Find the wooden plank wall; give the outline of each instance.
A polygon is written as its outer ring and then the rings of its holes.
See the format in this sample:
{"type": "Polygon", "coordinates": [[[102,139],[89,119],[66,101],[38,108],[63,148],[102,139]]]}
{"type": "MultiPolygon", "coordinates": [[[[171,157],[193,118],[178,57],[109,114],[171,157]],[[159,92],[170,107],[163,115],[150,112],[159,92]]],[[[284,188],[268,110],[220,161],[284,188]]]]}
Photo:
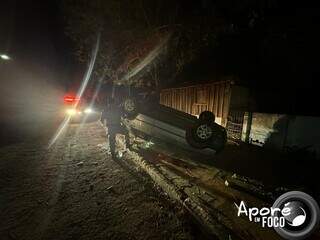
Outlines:
{"type": "Polygon", "coordinates": [[[213,112],[217,117],[221,118],[226,121],[228,114],[231,95],[231,81],[224,81],[222,82],[210,83],[177,88],[163,89],[160,94],[160,103],[169,107],[194,115],[199,115],[203,111],[208,110],[213,112]]]}

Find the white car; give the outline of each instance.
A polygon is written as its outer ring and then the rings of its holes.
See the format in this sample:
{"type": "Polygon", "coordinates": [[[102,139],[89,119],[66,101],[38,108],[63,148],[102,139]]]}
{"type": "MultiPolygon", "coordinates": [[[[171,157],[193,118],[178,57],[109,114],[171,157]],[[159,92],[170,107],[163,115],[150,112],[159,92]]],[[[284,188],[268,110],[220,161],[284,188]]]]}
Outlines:
{"type": "Polygon", "coordinates": [[[209,148],[217,152],[221,151],[224,147],[227,140],[227,136],[225,128],[215,123],[214,113],[207,111],[202,112],[198,118],[189,114],[158,104],[153,104],[149,106],[146,102],[138,104],[134,99],[126,99],[123,104],[123,109],[129,119],[128,123],[133,133],[139,136],[146,137],[156,138],[169,143],[180,145],[190,148],[201,149],[209,148]]]}

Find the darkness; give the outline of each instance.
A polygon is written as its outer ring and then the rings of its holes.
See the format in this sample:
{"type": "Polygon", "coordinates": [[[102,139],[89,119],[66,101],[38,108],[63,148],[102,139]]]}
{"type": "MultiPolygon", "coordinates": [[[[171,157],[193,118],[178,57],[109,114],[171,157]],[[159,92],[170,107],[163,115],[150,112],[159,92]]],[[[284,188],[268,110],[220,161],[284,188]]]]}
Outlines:
{"type": "Polygon", "coordinates": [[[1,4],[1,11],[0,24],[2,31],[0,35],[0,52],[9,55],[12,60],[6,61],[1,61],[0,68],[0,79],[1,83],[0,96],[1,125],[0,134],[2,139],[1,144],[7,142],[15,141],[26,134],[36,134],[33,129],[37,124],[43,124],[44,119],[54,119],[61,106],[63,100],[63,96],[73,82],[78,81],[77,78],[81,77],[78,66],[73,54],[71,41],[64,33],[63,17],[60,10],[60,1],[3,1],[1,4]]]}
{"type": "Polygon", "coordinates": [[[236,77],[237,84],[248,87],[256,103],[251,109],[260,112],[286,113],[296,115],[320,116],[318,105],[318,91],[316,87],[319,76],[318,57],[320,52],[319,39],[320,35],[318,31],[319,25],[319,9],[315,4],[280,1],[275,5],[261,9],[254,6],[250,9],[245,9],[234,14],[226,7],[224,15],[229,16],[230,31],[218,37],[216,46],[211,49],[205,49],[199,58],[195,59],[178,78],[180,83],[191,82],[205,82],[209,79],[224,80],[223,76],[236,77]],[[254,17],[251,12],[256,13],[254,17]]]}
{"type": "MultiPolygon", "coordinates": [[[[317,89],[314,88],[319,76],[318,60],[319,48],[319,35],[317,30],[319,22],[318,8],[304,3],[284,2],[279,2],[274,5],[260,9],[256,5],[246,9],[229,4],[216,3],[217,9],[227,20],[230,27],[230,33],[221,34],[216,45],[212,48],[204,49],[200,55],[188,65],[177,79],[176,85],[180,82],[200,82],[206,79],[211,78],[218,80],[220,75],[235,76],[239,79],[239,84],[247,86],[251,89],[252,95],[256,100],[256,111],[284,113],[303,115],[320,115],[317,105],[317,89]],[[275,94],[270,97],[270,91],[275,94]]],[[[2,29],[5,29],[0,37],[0,49],[10,53],[17,61],[22,61],[31,68],[38,67],[45,73],[56,74],[55,79],[67,89],[81,76],[71,40],[65,34],[66,23],[61,10],[61,0],[54,1],[7,1],[2,4],[2,29]]],[[[204,1],[200,5],[191,3],[182,5],[185,13],[190,13],[196,15],[209,15],[213,13],[208,10],[212,8],[211,1],[204,1]]],[[[188,19],[188,14],[182,18],[188,19]]]]}
{"type": "MultiPolygon", "coordinates": [[[[284,192],[298,190],[311,194],[316,200],[320,199],[317,171],[320,153],[319,102],[320,8],[306,1],[299,2],[275,0],[203,0],[199,1],[177,0],[107,0],[2,0],[0,6],[0,239],[189,239],[279,239],[273,228],[260,228],[259,219],[253,224],[236,215],[235,203],[242,200],[252,206],[268,206],[284,192]],[[248,92],[239,90],[238,95],[232,99],[233,89],[229,82],[204,89],[197,86],[187,91],[172,90],[160,106],[160,91],[165,88],[194,84],[231,80],[249,90],[249,99],[243,96],[248,92]],[[66,94],[77,93],[83,80],[89,80],[82,96],[65,98],[66,94]],[[84,77],[92,63],[93,72],[88,78],[84,77]],[[113,94],[117,98],[114,106],[108,97],[113,94]],[[97,58],[93,57],[96,48],[97,58]]],[[[320,239],[316,231],[314,239],[320,239]]],[[[286,223],[294,223],[294,218],[286,223]]]]}
{"type": "Polygon", "coordinates": [[[57,81],[66,82],[68,78],[73,78],[76,65],[72,52],[72,46],[71,41],[64,33],[64,25],[60,7],[60,0],[56,1],[8,1],[2,2],[2,22],[4,32],[1,37],[1,49],[5,48],[4,50],[10,54],[15,60],[24,62],[29,67],[40,67],[42,70],[60,74],[57,81]]]}

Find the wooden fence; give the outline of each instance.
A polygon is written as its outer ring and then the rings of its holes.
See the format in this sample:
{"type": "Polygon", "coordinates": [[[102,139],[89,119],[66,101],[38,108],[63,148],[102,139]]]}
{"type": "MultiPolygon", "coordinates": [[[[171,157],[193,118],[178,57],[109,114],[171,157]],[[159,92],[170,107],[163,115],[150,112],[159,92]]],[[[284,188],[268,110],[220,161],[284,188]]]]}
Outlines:
{"type": "Polygon", "coordinates": [[[160,94],[160,103],[169,107],[194,115],[199,115],[203,111],[208,110],[213,112],[217,118],[221,118],[221,124],[225,126],[228,115],[231,95],[231,81],[225,81],[221,82],[216,82],[204,84],[195,85],[184,87],[175,88],[163,89],[160,94]]]}

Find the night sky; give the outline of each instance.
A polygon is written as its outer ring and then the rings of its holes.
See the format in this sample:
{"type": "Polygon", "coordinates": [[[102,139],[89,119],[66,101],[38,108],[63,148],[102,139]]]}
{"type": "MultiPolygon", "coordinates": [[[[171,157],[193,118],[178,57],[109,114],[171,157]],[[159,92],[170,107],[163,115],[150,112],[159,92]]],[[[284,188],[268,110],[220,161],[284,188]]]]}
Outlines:
{"type": "Polygon", "coordinates": [[[64,31],[63,18],[60,9],[60,1],[6,1],[1,3],[1,29],[5,29],[0,36],[0,48],[2,52],[6,52],[16,61],[21,62],[28,68],[34,68],[46,70],[57,75],[62,82],[74,77],[76,62],[72,54],[72,45],[70,39],[65,35],[64,31]]]}
{"type": "MultiPolygon", "coordinates": [[[[314,115],[319,115],[317,90],[314,86],[318,80],[319,72],[318,64],[319,42],[318,26],[319,14],[316,8],[302,4],[294,4],[280,3],[277,9],[266,10],[263,22],[256,21],[254,28],[249,29],[246,25],[250,16],[233,16],[226,8],[225,15],[230,16],[230,20],[236,23],[241,33],[237,35],[224,36],[219,39],[219,45],[214,49],[209,49],[187,67],[185,73],[180,76],[183,80],[198,81],[199,76],[206,79],[212,70],[226,74],[236,73],[244,84],[252,88],[259,102],[259,111],[276,112],[285,112],[293,114],[314,115]]],[[[49,1],[7,1],[1,1],[0,38],[0,52],[8,53],[15,61],[28,70],[40,71],[44,76],[47,72],[53,80],[67,88],[71,83],[80,79],[83,71],[73,55],[73,46],[71,41],[65,34],[65,26],[59,0],[49,1]]]]}

